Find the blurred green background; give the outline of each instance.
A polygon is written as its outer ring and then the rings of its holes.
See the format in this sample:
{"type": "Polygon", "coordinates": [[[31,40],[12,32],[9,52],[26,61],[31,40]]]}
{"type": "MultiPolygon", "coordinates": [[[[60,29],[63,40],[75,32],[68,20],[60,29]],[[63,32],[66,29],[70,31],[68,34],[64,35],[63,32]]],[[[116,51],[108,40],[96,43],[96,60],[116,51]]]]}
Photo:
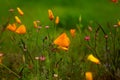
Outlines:
{"type": "Polygon", "coordinates": [[[65,25],[63,26],[67,26],[67,25],[71,27],[71,26],[75,26],[75,24],[77,24],[79,16],[81,15],[82,16],[82,20],[85,26],[91,21],[95,21],[101,24],[106,25],[107,22],[116,22],[116,20],[120,18],[120,6],[118,2],[118,4],[114,3],[110,0],[77,0],[0,0],[0,24],[3,24],[7,19],[10,13],[7,11],[11,8],[15,9],[16,11],[16,7],[20,7],[24,12],[25,13],[23,21],[23,23],[28,23],[26,24],[32,25],[33,20],[40,20],[42,24],[48,25],[47,24],[49,23],[48,14],[48,9],[52,9],[55,16],[59,15],[58,16],[60,17],[60,21],[65,25]]]}

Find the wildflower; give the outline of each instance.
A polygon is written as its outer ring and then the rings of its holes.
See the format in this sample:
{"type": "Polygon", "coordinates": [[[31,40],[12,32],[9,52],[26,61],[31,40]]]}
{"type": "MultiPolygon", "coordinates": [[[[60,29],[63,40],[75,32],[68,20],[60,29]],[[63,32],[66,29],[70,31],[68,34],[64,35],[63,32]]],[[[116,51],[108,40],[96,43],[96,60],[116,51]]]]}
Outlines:
{"type": "Polygon", "coordinates": [[[91,33],[92,31],[92,27],[90,26],[88,26],[88,29],[91,33]]]}
{"type": "Polygon", "coordinates": [[[68,47],[66,47],[58,46],[58,49],[62,49],[63,50],[68,51],[68,47]]]}
{"type": "Polygon", "coordinates": [[[90,39],[90,36],[86,36],[84,39],[87,41],[91,40],[90,39]]]}
{"type": "Polygon", "coordinates": [[[48,27],[50,26],[45,26],[46,29],[50,28],[48,27]]]}
{"type": "Polygon", "coordinates": [[[16,29],[16,27],[15,22],[14,24],[10,25],[12,24],[8,24],[7,29],[11,31],[15,31],[16,29]]]}
{"type": "Polygon", "coordinates": [[[15,32],[19,34],[25,34],[26,33],[26,29],[25,25],[20,25],[16,30],[15,32]]]}
{"type": "Polygon", "coordinates": [[[40,20],[36,20],[37,23],[40,23],[40,20]]]}
{"type": "Polygon", "coordinates": [[[120,26],[120,21],[118,21],[117,25],[120,26]]]}
{"type": "Polygon", "coordinates": [[[58,74],[54,74],[54,77],[57,78],[58,76],[58,74]]]}
{"type": "Polygon", "coordinates": [[[76,30],[74,29],[70,29],[70,33],[73,38],[75,35],[76,30]]]}
{"type": "Polygon", "coordinates": [[[98,59],[91,54],[86,58],[89,60],[97,64],[101,64],[100,63],[99,59],[98,59]]]}
{"type": "Polygon", "coordinates": [[[15,16],[15,19],[18,24],[21,24],[21,21],[18,16],[15,16]]]}
{"type": "Polygon", "coordinates": [[[110,0],[113,1],[111,2],[118,3],[118,0],[110,0]]]}
{"type": "Polygon", "coordinates": [[[108,37],[107,33],[104,37],[105,37],[106,40],[108,37]]]}
{"type": "Polygon", "coordinates": [[[35,57],[36,60],[39,60],[39,57],[35,57]]]}
{"type": "Polygon", "coordinates": [[[23,11],[18,7],[17,8],[18,12],[22,17],[24,15],[23,11]]]}
{"type": "Polygon", "coordinates": [[[39,29],[43,28],[41,27],[43,26],[38,26],[39,29]]]}
{"type": "Polygon", "coordinates": [[[55,20],[55,23],[58,24],[59,22],[59,16],[57,16],[55,20]]]}
{"type": "Polygon", "coordinates": [[[0,55],[0,65],[2,62],[3,54],[1,52],[0,55]]]}
{"type": "Polygon", "coordinates": [[[120,26],[120,23],[119,22],[116,26],[116,24],[112,26],[115,28],[119,28],[117,27],[120,26]]]}
{"type": "Polygon", "coordinates": [[[37,28],[38,28],[37,21],[33,21],[34,27],[37,28]]]}
{"type": "Polygon", "coordinates": [[[85,73],[86,79],[87,80],[93,80],[92,73],[91,72],[87,72],[85,73]]]}
{"type": "Polygon", "coordinates": [[[49,19],[52,20],[54,19],[54,16],[52,10],[49,9],[48,12],[49,19]]]}
{"type": "Polygon", "coordinates": [[[58,39],[55,39],[53,43],[59,46],[60,47],[64,48],[68,48],[70,44],[70,41],[66,33],[62,33],[61,35],[56,38],[58,39]]]}
{"type": "Polygon", "coordinates": [[[9,12],[14,12],[14,9],[10,8],[12,9],[9,9],[9,12]]]}
{"type": "Polygon", "coordinates": [[[45,56],[41,56],[38,58],[42,61],[45,61],[46,60],[45,56]]]}

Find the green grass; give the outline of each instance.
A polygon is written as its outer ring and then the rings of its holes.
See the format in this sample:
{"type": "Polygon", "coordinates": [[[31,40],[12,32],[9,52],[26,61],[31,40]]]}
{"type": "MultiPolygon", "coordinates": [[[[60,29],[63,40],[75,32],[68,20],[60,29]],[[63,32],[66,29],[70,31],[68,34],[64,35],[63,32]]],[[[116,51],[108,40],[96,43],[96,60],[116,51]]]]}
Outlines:
{"type": "MultiPolygon", "coordinates": [[[[16,9],[17,6],[21,7],[23,11],[24,11],[26,16],[24,17],[28,19],[24,22],[31,24],[29,23],[32,23],[32,21],[37,19],[41,20],[42,23],[48,23],[47,12],[48,9],[53,9],[54,13],[58,15],[59,15],[61,20],[64,20],[64,17],[67,15],[75,16],[79,17],[81,15],[85,23],[87,23],[91,20],[96,21],[100,23],[105,25],[107,21],[108,22],[113,22],[120,18],[119,11],[119,4],[112,3],[111,1],[105,0],[107,1],[103,0],[99,1],[94,0],[90,1],[89,0],[85,1],[84,0],[78,1],[79,0],[72,1],[74,0],[68,1],[60,1],[62,0],[56,1],[50,1],[48,4],[47,1],[28,1],[26,0],[22,1],[18,1],[10,0],[12,1],[5,0],[0,2],[2,7],[0,8],[2,13],[1,12],[1,16],[0,20],[5,17],[6,20],[7,17],[5,16],[8,16],[8,12],[6,12],[10,9],[8,8],[12,8],[16,9]]],[[[4,20],[0,21],[3,22],[4,22],[4,20]]]]}
{"type": "MultiPolygon", "coordinates": [[[[0,7],[1,12],[0,19],[0,53],[4,53],[2,65],[0,62],[0,79],[3,80],[47,80],[45,79],[54,80],[85,80],[85,72],[90,71],[93,73],[93,78],[96,80],[119,80],[120,78],[119,73],[120,75],[120,68],[118,63],[120,63],[120,42],[119,25],[116,29],[112,26],[117,23],[117,19],[120,17],[119,12],[119,4],[112,3],[108,0],[102,0],[98,1],[94,0],[86,0],[88,1],[82,0],[67,0],[63,1],[59,0],[56,1],[52,0],[48,3],[47,1],[35,0],[30,1],[28,0],[15,0],[3,0],[5,1],[0,1],[0,5],[3,7],[0,7]],[[1,34],[2,29],[7,20],[10,15],[8,11],[12,7],[15,11],[15,15],[19,16],[22,22],[22,24],[25,24],[27,31],[27,33],[23,35],[20,35],[10,31],[6,30],[1,34]],[[68,51],[60,50],[52,43],[62,32],[66,32],[70,40],[70,45],[68,51]],[[57,29],[55,30],[54,22],[49,20],[48,15],[48,9],[52,9],[54,15],[60,17],[60,23],[56,27],[57,29]],[[87,58],[88,54],[92,54],[100,60],[100,65],[90,62],[87,58]],[[38,33],[33,25],[33,20],[40,20],[41,25],[42,27],[38,33]],[[76,29],[76,37],[72,38],[69,31],[72,27],[76,29]],[[17,12],[16,7],[20,7],[24,11],[24,15],[20,16],[17,12]],[[44,61],[40,60],[36,60],[35,57],[40,57],[38,56],[43,56],[47,59],[44,61]],[[92,26],[93,31],[91,33],[88,29],[88,25],[92,26]],[[85,36],[91,36],[89,41],[84,40],[85,36]],[[82,17],[82,21],[80,23],[79,19],[80,15],[82,17]],[[45,28],[46,25],[50,26],[49,30],[45,28]],[[104,38],[105,35],[108,35],[108,38],[104,38]],[[59,77],[54,76],[55,74],[59,77]]],[[[11,16],[11,19],[9,23],[14,23],[14,16],[11,16]]]]}

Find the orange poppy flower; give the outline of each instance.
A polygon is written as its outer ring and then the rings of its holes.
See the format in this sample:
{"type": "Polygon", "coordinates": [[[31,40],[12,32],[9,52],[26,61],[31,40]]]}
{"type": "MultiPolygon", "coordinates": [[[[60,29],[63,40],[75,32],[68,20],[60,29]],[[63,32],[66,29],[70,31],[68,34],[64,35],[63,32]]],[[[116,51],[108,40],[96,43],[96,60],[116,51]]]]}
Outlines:
{"type": "Polygon", "coordinates": [[[58,24],[59,22],[59,16],[57,16],[55,20],[55,23],[58,24]]]}
{"type": "Polygon", "coordinates": [[[70,33],[73,38],[75,35],[76,30],[74,29],[70,29],[70,33]]]}
{"type": "Polygon", "coordinates": [[[68,47],[66,47],[58,46],[58,49],[62,49],[63,50],[68,51],[68,47]]]}
{"type": "Polygon", "coordinates": [[[7,29],[11,31],[15,31],[16,29],[16,27],[15,23],[11,25],[10,23],[7,27],[7,29]]]}
{"type": "Polygon", "coordinates": [[[60,47],[65,48],[63,49],[67,48],[66,49],[69,47],[70,43],[70,41],[66,33],[62,33],[61,35],[56,38],[58,39],[55,39],[53,43],[59,46],[60,47]]]}
{"type": "Polygon", "coordinates": [[[120,21],[119,22],[118,20],[117,25],[120,26],[120,21]]]}
{"type": "Polygon", "coordinates": [[[100,63],[99,59],[98,59],[91,54],[86,58],[89,60],[97,64],[101,64],[100,63]]]}
{"type": "Polygon", "coordinates": [[[54,16],[52,10],[49,9],[48,12],[49,19],[52,20],[54,19],[54,16]]]}
{"type": "Polygon", "coordinates": [[[38,28],[37,22],[35,21],[33,21],[33,24],[35,28],[38,28]]]}
{"type": "Polygon", "coordinates": [[[18,16],[15,16],[15,19],[18,24],[21,24],[21,21],[18,16]]]}
{"type": "Polygon", "coordinates": [[[24,15],[23,11],[18,7],[17,8],[18,12],[22,17],[24,15]]]}
{"type": "Polygon", "coordinates": [[[87,80],[93,80],[92,73],[91,72],[87,72],[85,73],[86,79],[87,80]]]}
{"type": "Polygon", "coordinates": [[[25,34],[26,32],[26,27],[24,25],[20,25],[16,30],[15,32],[19,34],[25,34]]]}

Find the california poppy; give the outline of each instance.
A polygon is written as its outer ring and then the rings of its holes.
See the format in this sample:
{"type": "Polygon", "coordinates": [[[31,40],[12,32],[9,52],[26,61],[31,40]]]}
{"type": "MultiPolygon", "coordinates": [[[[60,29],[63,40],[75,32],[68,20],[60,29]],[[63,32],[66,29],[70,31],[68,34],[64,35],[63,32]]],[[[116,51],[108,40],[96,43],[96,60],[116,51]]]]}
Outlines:
{"type": "Polygon", "coordinates": [[[17,7],[18,12],[22,17],[24,13],[23,12],[19,7],[17,7]]]}
{"type": "Polygon", "coordinates": [[[59,16],[57,16],[55,20],[55,24],[58,24],[59,22],[59,16]]]}
{"type": "Polygon", "coordinates": [[[15,22],[14,24],[10,25],[12,24],[8,24],[7,29],[11,31],[15,31],[16,29],[16,27],[15,22]]]}
{"type": "Polygon", "coordinates": [[[120,26],[120,21],[118,21],[117,25],[120,26]]]}
{"type": "Polygon", "coordinates": [[[101,64],[100,63],[99,59],[98,59],[91,54],[86,58],[89,60],[97,64],[101,64]]]}
{"type": "Polygon", "coordinates": [[[20,25],[16,30],[15,32],[19,34],[25,34],[26,33],[26,29],[25,25],[20,25]]]}
{"type": "Polygon", "coordinates": [[[18,24],[21,24],[21,21],[18,16],[15,16],[15,19],[18,24]]]}
{"type": "Polygon", "coordinates": [[[54,16],[52,10],[49,9],[48,12],[49,19],[52,20],[54,19],[54,16]]]}
{"type": "Polygon", "coordinates": [[[91,72],[87,72],[85,73],[86,79],[87,80],[93,80],[92,73],[91,72]]]}
{"type": "Polygon", "coordinates": [[[73,38],[75,35],[76,30],[74,29],[70,29],[70,33],[73,38]]]}
{"type": "Polygon", "coordinates": [[[68,51],[68,47],[66,47],[58,46],[58,49],[62,49],[63,50],[68,51]]]}
{"type": "Polygon", "coordinates": [[[70,43],[70,41],[66,33],[62,33],[61,35],[56,38],[58,39],[55,39],[54,44],[61,46],[63,46],[68,47],[70,43]]]}
{"type": "Polygon", "coordinates": [[[38,27],[37,21],[33,21],[33,24],[35,28],[39,28],[38,27]]]}
{"type": "Polygon", "coordinates": [[[70,41],[66,33],[63,33],[55,39],[53,43],[59,46],[60,47],[64,48],[68,48],[70,44],[70,41]]]}

